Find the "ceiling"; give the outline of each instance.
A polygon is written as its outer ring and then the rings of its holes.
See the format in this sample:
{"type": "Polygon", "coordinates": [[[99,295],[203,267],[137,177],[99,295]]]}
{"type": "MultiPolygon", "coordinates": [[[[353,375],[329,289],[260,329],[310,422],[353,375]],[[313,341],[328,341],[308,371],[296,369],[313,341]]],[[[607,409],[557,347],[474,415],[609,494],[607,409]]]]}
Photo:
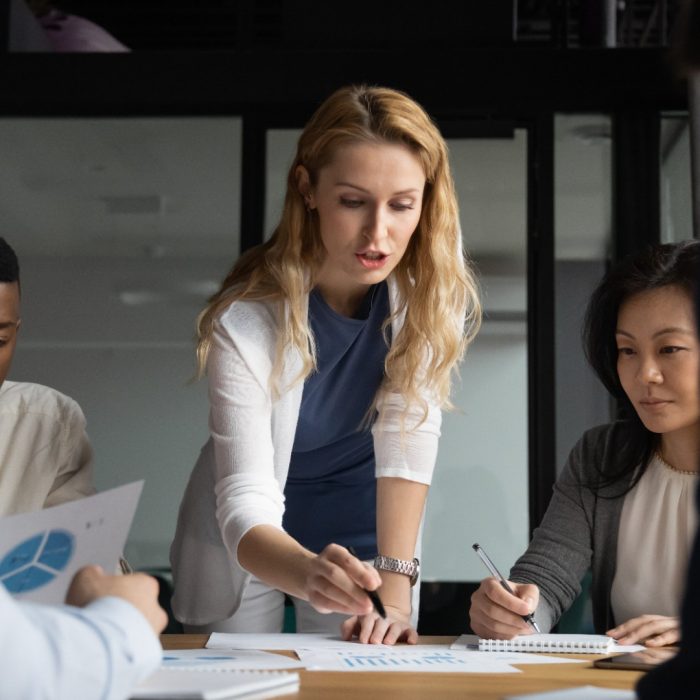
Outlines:
{"type": "MultiPolygon", "coordinates": [[[[422,46],[501,47],[516,43],[525,45],[550,44],[564,46],[602,45],[602,26],[606,3],[583,0],[489,0],[485,2],[456,2],[452,0],[432,0],[426,13],[426,3],[415,0],[354,0],[350,10],[343,5],[325,0],[99,0],[56,0],[52,4],[67,12],[88,18],[99,24],[133,50],[206,50],[297,47],[312,48],[378,48],[414,46],[419,41],[422,46]]],[[[630,0],[617,4],[616,23],[617,46],[665,45],[680,5],[680,0],[630,0]]],[[[28,4],[40,9],[50,3],[44,0],[28,0],[28,4]]]]}

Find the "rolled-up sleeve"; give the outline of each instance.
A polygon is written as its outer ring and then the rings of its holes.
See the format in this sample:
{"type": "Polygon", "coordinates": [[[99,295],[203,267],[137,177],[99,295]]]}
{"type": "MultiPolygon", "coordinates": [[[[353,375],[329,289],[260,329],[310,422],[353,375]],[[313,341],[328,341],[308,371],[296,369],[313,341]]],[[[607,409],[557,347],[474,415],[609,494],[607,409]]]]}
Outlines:
{"type": "Polygon", "coordinates": [[[419,405],[411,405],[407,411],[405,401],[400,394],[387,392],[379,397],[377,404],[379,416],[372,429],[374,440],[376,467],[376,477],[395,477],[430,485],[436,461],[442,416],[439,407],[433,403],[427,402],[427,415],[419,405]]]}
{"type": "Polygon", "coordinates": [[[283,493],[274,472],[274,448],[272,432],[272,399],[269,380],[272,369],[272,361],[262,348],[274,347],[274,338],[255,337],[266,332],[266,328],[262,327],[248,333],[236,333],[235,339],[227,330],[225,323],[216,323],[208,364],[210,411],[210,430],[213,442],[216,467],[216,514],[225,545],[231,555],[238,564],[237,551],[239,542],[248,530],[257,525],[267,524],[281,529],[284,506],[283,493]]]}

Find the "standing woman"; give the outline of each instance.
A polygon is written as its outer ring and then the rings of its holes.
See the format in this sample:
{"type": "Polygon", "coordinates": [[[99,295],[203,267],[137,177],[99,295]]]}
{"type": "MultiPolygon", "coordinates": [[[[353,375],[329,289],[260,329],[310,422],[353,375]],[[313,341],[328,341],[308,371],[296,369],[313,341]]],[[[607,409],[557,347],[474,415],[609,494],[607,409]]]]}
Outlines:
{"type": "Polygon", "coordinates": [[[442,406],[449,404],[451,375],[480,322],[477,286],[462,252],[457,205],[444,139],[423,109],[403,93],[379,87],[345,87],[322,103],[303,131],[289,175],[281,220],[269,241],[243,254],[199,318],[198,364],[209,380],[211,435],[192,474],[181,507],[171,555],[175,586],[173,612],[190,629],[202,631],[279,632],[282,628],[285,592],[294,600],[298,632],[333,631],[374,643],[416,640],[418,564],[416,555],[424,505],[436,457],[442,406]],[[377,616],[365,591],[380,587],[387,618],[377,616]],[[359,560],[374,560],[378,571],[359,560]]]}
{"type": "Polygon", "coordinates": [[[606,633],[624,644],[644,643],[651,647],[673,644],[679,640],[678,613],[684,590],[686,571],[697,524],[694,496],[700,471],[700,350],[693,303],[700,263],[700,240],[673,244],[657,245],[621,262],[605,276],[589,302],[584,329],[584,343],[589,363],[624,411],[625,419],[587,431],[574,448],[555,486],[550,505],[525,554],[516,562],[510,573],[516,595],[509,595],[493,578],[486,579],[473,595],[470,613],[473,630],[482,637],[507,638],[532,632],[520,616],[535,610],[535,617],[543,631],[548,631],[581,592],[580,582],[589,567],[592,571],[593,620],[597,633],[606,633]]]}

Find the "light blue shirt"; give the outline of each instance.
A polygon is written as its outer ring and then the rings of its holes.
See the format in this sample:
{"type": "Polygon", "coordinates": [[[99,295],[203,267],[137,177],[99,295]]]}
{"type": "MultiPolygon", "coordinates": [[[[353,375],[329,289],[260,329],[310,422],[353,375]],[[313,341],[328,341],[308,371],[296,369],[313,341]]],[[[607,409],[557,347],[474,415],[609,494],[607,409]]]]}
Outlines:
{"type": "Polygon", "coordinates": [[[84,608],[69,606],[51,606],[15,601],[0,584],[0,700],[122,700],[128,697],[133,687],[159,667],[162,654],[158,639],[143,615],[132,605],[116,597],[100,598],[84,608]]]}

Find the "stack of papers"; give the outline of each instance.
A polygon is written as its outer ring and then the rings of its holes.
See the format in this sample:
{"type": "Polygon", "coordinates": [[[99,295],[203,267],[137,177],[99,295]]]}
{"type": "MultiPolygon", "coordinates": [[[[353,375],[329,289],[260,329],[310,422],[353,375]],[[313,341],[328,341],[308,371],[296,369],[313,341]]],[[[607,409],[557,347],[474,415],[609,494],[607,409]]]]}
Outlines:
{"type": "Polygon", "coordinates": [[[299,674],[272,671],[258,672],[232,671],[220,673],[207,671],[190,670],[186,671],[161,669],[137,687],[131,696],[131,700],[176,699],[181,700],[225,700],[243,698],[249,700],[266,698],[295,693],[299,688],[299,674]]]}
{"type": "Polygon", "coordinates": [[[294,669],[304,666],[300,661],[282,655],[253,650],[240,650],[228,652],[206,649],[164,651],[161,669],[137,687],[131,696],[132,700],[163,698],[202,700],[226,700],[234,698],[268,698],[295,692],[299,689],[299,674],[285,672],[280,669],[294,669]]]}

